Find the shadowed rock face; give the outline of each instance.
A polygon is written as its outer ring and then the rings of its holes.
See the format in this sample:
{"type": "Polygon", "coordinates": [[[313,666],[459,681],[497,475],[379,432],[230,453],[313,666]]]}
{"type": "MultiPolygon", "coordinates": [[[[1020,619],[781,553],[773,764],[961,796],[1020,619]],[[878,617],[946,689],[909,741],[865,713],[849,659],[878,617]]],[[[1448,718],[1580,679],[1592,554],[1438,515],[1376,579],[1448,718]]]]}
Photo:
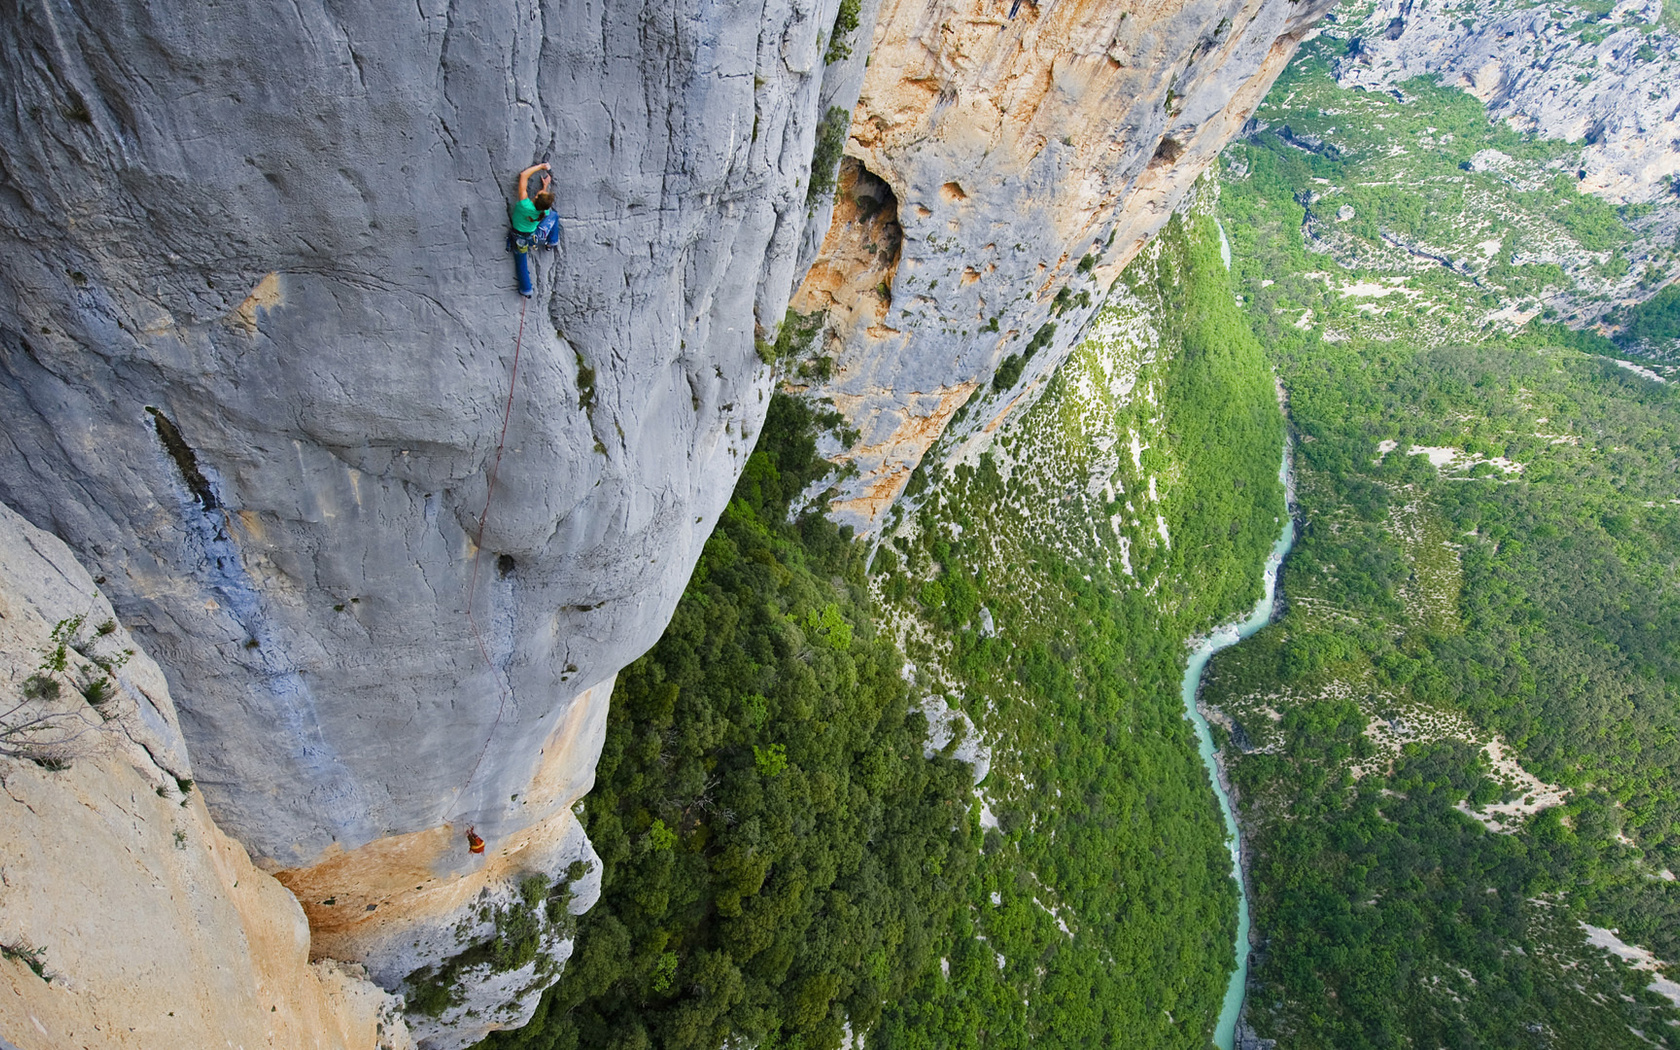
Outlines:
{"type": "Polygon", "coordinates": [[[1055,369],[1116,276],[1252,112],[1312,25],[1333,5],[1329,0],[1229,0],[1131,5],[1079,0],[1039,3],[885,0],[879,13],[872,56],[845,150],[863,176],[842,174],[839,198],[820,253],[792,305],[801,313],[822,315],[824,333],[813,351],[832,358],[833,378],[815,385],[862,436],[837,458],[857,468],[830,506],[837,519],[867,531],[880,521],[927,450],[969,403],[952,440],[989,431],[1011,409],[1030,402],[1040,380],[1055,369]],[[895,206],[893,251],[886,253],[873,186],[884,183],[895,206]]]}

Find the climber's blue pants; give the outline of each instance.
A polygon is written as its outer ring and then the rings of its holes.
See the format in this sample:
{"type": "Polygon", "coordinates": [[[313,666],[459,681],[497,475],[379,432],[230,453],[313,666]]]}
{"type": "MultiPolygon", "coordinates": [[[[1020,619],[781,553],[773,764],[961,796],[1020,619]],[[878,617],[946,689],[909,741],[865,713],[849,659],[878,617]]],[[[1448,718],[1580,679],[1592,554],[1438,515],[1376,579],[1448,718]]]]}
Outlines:
{"type": "Polygon", "coordinates": [[[558,247],[560,228],[557,211],[551,208],[540,221],[533,235],[540,242],[545,243],[547,247],[552,248],[558,247]]]}
{"type": "Polygon", "coordinates": [[[529,256],[530,250],[540,244],[550,249],[558,247],[560,228],[557,213],[550,209],[532,233],[525,234],[509,231],[508,248],[514,255],[520,294],[530,298],[534,292],[529,256]]]}

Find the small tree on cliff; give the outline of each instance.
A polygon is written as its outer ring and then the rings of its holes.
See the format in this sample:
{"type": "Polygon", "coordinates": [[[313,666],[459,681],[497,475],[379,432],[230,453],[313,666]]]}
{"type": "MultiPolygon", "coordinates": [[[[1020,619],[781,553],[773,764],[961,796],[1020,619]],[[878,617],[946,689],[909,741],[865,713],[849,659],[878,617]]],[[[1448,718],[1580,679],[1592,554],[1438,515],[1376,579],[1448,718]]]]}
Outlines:
{"type": "Polygon", "coordinates": [[[80,638],[84,615],[58,621],[37,670],[22,681],[19,696],[0,706],[0,757],[30,761],[52,771],[67,768],[72,759],[86,753],[107,723],[118,717],[116,671],[132,654],[127,649],[113,656],[99,653],[96,642],[116,631],[114,620],[100,625],[89,640],[80,638]],[[64,684],[70,684],[72,697],[65,697],[64,684]]]}

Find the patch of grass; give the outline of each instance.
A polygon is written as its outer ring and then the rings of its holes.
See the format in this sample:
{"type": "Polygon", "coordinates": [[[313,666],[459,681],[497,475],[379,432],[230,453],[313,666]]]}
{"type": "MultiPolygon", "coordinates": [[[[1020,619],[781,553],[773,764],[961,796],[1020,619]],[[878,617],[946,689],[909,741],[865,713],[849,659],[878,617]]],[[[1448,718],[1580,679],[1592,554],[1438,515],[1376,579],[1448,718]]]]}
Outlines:
{"type": "Polygon", "coordinates": [[[1010,388],[1019,380],[1026,363],[1021,355],[1012,353],[1006,356],[999,366],[991,381],[991,387],[994,392],[1001,392],[1010,388]]]}
{"type": "Polygon", "coordinates": [[[578,407],[591,417],[596,398],[596,370],[588,364],[580,352],[574,350],[576,373],[576,387],[578,391],[578,407]]]}
{"type": "Polygon", "coordinates": [[[33,947],[21,942],[11,945],[0,943],[0,957],[23,962],[37,977],[50,984],[52,977],[46,972],[45,959],[46,947],[33,947]]]}
{"type": "Polygon", "coordinates": [[[61,684],[57,679],[49,675],[38,672],[31,675],[24,680],[21,687],[24,697],[31,700],[48,700],[57,698],[61,691],[61,684]]]}
{"type": "Polygon", "coordinates": [[[111,683],[110,679],[102,677],[85,684],[80,690],[87,703],[97,708],[112,700],[111,683]]]}
{"type": "Polygon", "coordinates": [[[1023,353],[1024,358],[1028,360],[1040,349],[1050,344],[1056,334],[1057,326],[1055,322],[1047,322],[1036,331],[1025,347],[1023,353]]]}

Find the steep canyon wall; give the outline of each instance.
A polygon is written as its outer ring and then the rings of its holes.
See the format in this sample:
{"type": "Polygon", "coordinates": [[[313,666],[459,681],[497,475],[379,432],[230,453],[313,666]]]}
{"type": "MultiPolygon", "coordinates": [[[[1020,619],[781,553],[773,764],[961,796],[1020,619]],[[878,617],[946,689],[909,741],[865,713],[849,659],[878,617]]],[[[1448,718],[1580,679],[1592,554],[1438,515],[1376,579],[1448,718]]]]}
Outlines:
{"type": "Polygon", "coordinates": [[[112,608],[65,545],[0,507],[0,855],[5,857],[0,887],[0,1044],[34,1050],[80,1047],[242,1046],[327,1050],[408,1050],[412,1045],[396,999],[375,986],[358,966],[310,960],[311,930],[297,901],[279,883],[254,867],[244,849],[215,827],[194,784],[175,708],[161,670],[116,621],[112,608]]]}
{"type": "Polygon", "coordinates": [[[1024,404],[1063,359],[1121,269],[1162,225],[1198,175],[1246,121],[1314,23],[1333,5],[1325,0],[1233,0],[1137,4],[921,2],[887,1],[879,14],[872,57],[852,124],[832,224],[793,305],[814,333],[810,354],[828,359],[811,389],[831,400],[859,435],[851,447],[830,451],[853,470],[830,505],[838,519],[867,531],[878,524],[929,447],[949,430],[952,443],[993,429],[1005,414],[1024,404]]]}
{"type": "Polygon", "coordinates": [[[1680,100],[1671,86],[1680,70],[1680,34],[1654,31],[1668,22],[1662,0],[1621,0],[1605,9],[1567,3],[1528,4],[1505,0],[1485,0],[1473,12],[1426,0],[1383,0],[1337,29],[1356,41],[1347,58],[1336,65],[1337,80],[1345,86],[1391,91],[1414,77],[1439,76],[1445,84],[1466,90],[1488,106],[1491,116],[1541,136],[1583,144],[1577,175],[1581,191],[1598,194],[1616,203],[1668,201],[1680,170],[1680,100]]]}
{"type": "Polygon", "coordinates": [[[488,876],[462,836],[475,826],[495,858],[539,838],[555,848],[520,852],[518,866],[552,873],[589,854],[568,806],[589,787],[613,674],[656,640],[751,447],[771,386],[754,345],[759,319],[782,317],[806,223],[809,166],[822,107],[850,109],[865,56],[824,62],[839,0],[795,0],[762,5],[521,3],[167,5],[135,0],[26,1],[0,28],[2,204],[0,208],[0,499],[70,543],[110,592],[121,619],[168,670],[204,793],[219,824],[322,908],[360,893],[368,914],[333,923],[326,941],[389,985],[455,945],[447,932],[488,876]],[[513,174],[545,154],[552,159],[564,228],[560,252],[537,258],[539,295],[524,308],[503,243],[513,174]],[[395,950],[382,880],[418,869],[451,887],[425,906],[421,949],[395,950]]]}
{"type": "Polygon", "coordinates": [[[0,500],[67,542],[110,595],[119,619],[166,671],[209,813],[304,902],[319,953],[364,963],[376,983],[414,995],[451,980],[434,1013],[410,1016],[423,1045],[450,1048],[520,1020],[571,949],[563,914],[541,929],[539,957],[496,968],[462,956],[536,875],[576,913],[592,901],[600,869],[570,809],[591,783],[613,676],[657,638],[751,449],[776,377],[763,358],[789,309],[822,316],[817,352],[834,358],[832,379],[811,384],[861,431],[834,513],[865,528],[878,521],[922,454],[1001,365],[1007,377],[961,432],[984,432],[1056,365],[1109,283],[1258,102],[1326,0],[1116,5],[774,0],[754,6],[525,0],[489,8],[437,0],[402,10],[352,3],[167,5],[138,0],[25,0],[0,26],[0,414],[0,500]],[[559,252],[535,256],[537,297],[520,301],[503,241],[513,173],[544,155],[552,161],[564,231],[559,252]],[[483,856],[467,852],[469,826],[489,843],[483,856]],[[838,194],[825,186],[843,139],[838,194]]]}

